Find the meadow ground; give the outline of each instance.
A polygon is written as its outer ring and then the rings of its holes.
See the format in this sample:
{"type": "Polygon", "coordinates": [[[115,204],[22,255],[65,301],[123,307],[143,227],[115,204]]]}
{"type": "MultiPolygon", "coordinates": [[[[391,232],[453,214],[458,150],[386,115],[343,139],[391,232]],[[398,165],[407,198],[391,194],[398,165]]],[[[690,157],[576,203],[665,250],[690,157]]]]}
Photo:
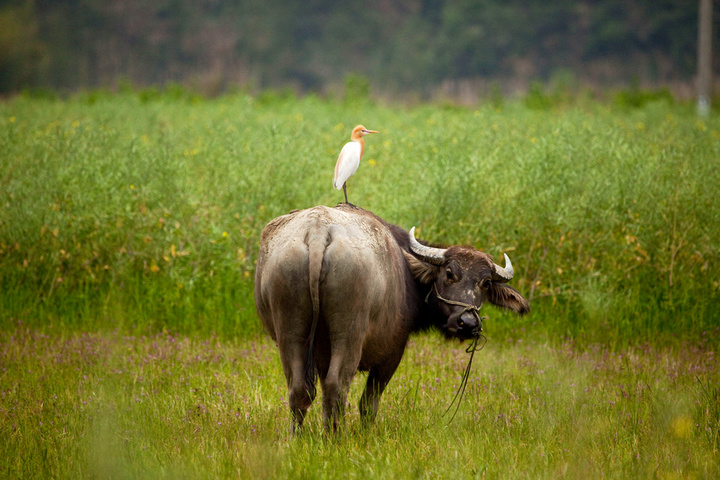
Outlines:
{"type": "Polygon", "coordinates": [[[487,102],[476,108],[431,105],[403,106],[268,94],[252,97],[241,93],[207,101],[172,87],[164,91],[86,92],[65,100],[20,96],[0,103],[0,445],[2,478],[334,478],[339,476],[369,478],[718,478],[720,399],[718,358],[720,295],[720,118],[697,119],[691,107],[664,99],[627,103],[536,96],[523,102],[487,102]],[[331,186],[335,158],[356,122],[381,131],[368,139],[364,161],[348,188],[350,200],[405,228],[418,226],[418,237],[444,244],[471,244],[499,258],[507,251],[517,271],[512,284],[531,301],[531,316],[520,318],[487,307],[487,346],[476,354],[470,382],[459,412],[449,426],[443,417],[468,359],[463,346],[428,334],[414,338],[384,397],[376,424],[367,430],[359,424],[356,406],[362,381],[355,380],[345,429],[335,438],[323,433],[316,401],[303,436],[291,439],[285,388],[276,349],[262,334],[251,295],[260,229],[271,219],[294,208],[336,204],[343,196],[331,186]]]}
{"type": "MultiPolygon", "coordinates": [[[[147,336],[79,333],[67,336],[20,331],[2,337],[0,431],[4,461],[0,469],[3,478],[571,478],[716,478],[720,474],[718,425],[720,421],[720,369],[715,351],[699,345],[656,348],[646,344],[614,352],[600,346],[580,349],[569,342],[555,345],[526,338],[491,341],[476,356],[465,398],[451,424],[445,412],[457,388],[468,355],[459,345],[428,334],[415,338],[383,398],[377,422],[369,429],[360,423],[356,406],[351,404],[343,431],[331,437],[322,430],[318,402],[310,411],[304,433],[292,439],[284,380],[276,349],[267,339],[222,340],[217,338],[195,339],[163,333],[147,336]]],[[[352,384],[351,403],[358,402],[362,375],[352,384]]]]}

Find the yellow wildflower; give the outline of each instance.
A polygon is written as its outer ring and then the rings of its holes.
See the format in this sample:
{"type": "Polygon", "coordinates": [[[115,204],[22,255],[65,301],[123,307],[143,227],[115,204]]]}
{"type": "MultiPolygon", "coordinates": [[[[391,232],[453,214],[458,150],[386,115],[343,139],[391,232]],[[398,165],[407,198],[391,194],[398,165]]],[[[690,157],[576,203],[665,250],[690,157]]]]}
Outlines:
{"type": "Polygon", "coordinates": [[[672,431],[676,437],[681,438],[687,438],[690,436],[692,427],[692,419],[685,415],[681,415],[673,420],[671,427],[672,431]]]}

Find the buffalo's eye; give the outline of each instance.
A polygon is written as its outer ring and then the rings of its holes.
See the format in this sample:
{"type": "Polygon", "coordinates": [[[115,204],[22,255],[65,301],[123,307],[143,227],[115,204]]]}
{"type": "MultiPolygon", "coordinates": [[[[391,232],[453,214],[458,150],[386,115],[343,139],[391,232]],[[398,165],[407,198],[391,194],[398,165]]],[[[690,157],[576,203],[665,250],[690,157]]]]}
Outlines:
{"type": "Polygon", "coordinates": [[[445,273],[446,273],[446,278],[451,281],[455,279],[455,275],[453,274],[452,270],[448,268],[445,273]]]}
{"type": "Polygon", "coordinates": [[[484,289],[486,289],[490,288],[491,284],[491,280],[489,278],[483,279],[480,284],[480,287],[484,289]]]}

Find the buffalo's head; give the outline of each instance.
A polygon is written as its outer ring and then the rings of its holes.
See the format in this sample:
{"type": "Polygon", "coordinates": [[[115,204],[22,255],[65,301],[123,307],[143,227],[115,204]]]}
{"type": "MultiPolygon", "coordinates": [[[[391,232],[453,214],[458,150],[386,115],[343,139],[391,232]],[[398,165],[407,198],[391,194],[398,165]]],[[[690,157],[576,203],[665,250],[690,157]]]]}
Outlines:
{"type": "Polygon", "coordinates": [[[495,264],[489,255],[471,247],[453,246],[446,249],[424,246],[414,238],[414,226],[409,233],[410,249],[414,255],[406,254],[412,273],[419,282],[430,286],[426,301],[434,306],[446,321],[440,327],[446,334],[463,338],[470,338],[476,335],[481,327],[479,310],[486,300],[494,305],[511,310],[519,314],[529,313],[529,305],[526,299],[506,283],[513,277],[514,272],[509,257],[505,255],[505,268],[495,264]]]}

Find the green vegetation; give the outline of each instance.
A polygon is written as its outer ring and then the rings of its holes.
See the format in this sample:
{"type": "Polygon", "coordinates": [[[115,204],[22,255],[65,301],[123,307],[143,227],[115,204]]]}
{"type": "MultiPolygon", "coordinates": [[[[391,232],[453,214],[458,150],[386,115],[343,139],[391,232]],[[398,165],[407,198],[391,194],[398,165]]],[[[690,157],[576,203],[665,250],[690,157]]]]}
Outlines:
{"type": "Polygon", "coordinates": [[[259,332],[252,299],[254,265],[260,231],[269,220],[292,209],[335,204],[343,198],[330,185],[336,156],[354,124],[361,122],[382,132],[368,141],[366,159],[348,188],[354,202],[407,229],[416,224],[420,236],[435,242],[472,244],[499,258],[508,251],[517,269],[514,285],[532,301],[533,314],[529,321],[502,314],[490,324],[491,333],[530,328],[536,333],[610,342],[677,336],[689,339],[715,327],[720,304],[720,210],[716,195],[720,180],[716,162],[720,155],[720,126],[716,117],[704,122],[695,118],[691,108],[658,99],[636,109],[624,103],[608,106],[588,101],[558,102],[554,95],[540,102],[548,108],[527,108],[520,102],[474,109],[382,106],[363,101],[340,103],[283,94],[255,98],[240,94],[209,101],[175,88],[114,95],[101,92],[86,93],[67,101],[20,97],[0,105],[2,171],[0,195],[0,319],[4,330],[23,324],[41,328],[55,323],[73,330],[162,331],[232,336],[259,332]]]}
{"type": "MultiPolygon", "coordinates": [[[[717,478],[720,419],[718,348],[720,297],[720,172],[720,119],[697,120],[692,107],[674,103],[661,94],[620,95],[608,104],[535,90],[526,101],[491,101],[477,108],[380,105],[363,98],[336,102],[278,92],[255,97],[239,94],[207,100],[173,87],[139,92],[86,92],[68,100],[24,95],[0,104],[0,441],[1,478],[336,478],[338,473],[365,478],[421,477],[522,478],[717,478]],[[431,335],[415,337],[383,399],[377,423],[366,431],[356,413],[362,379],[354,382],[346,428],[332,440],[322,431],[318,403],[311,409],[306,434],[291,440],[284,379],[275,347],[261,334],[252,296],[254,267],[260,230],[271,219],[292,209],[340,202],[342,193],[332,189],[332,172],[339,149],[359,121],[381,132],[368,140],[363,164],[348,185],[352,201],[434,242],[471,244],[499,258],[507,251],[516,267],[515,286],[533,302],[530,317],[518,318],[485,306],[487,345],[476,356],[464,401],[451,425],[441,416],[454,394],[468,357],[461,345],[431,335]]],[[[365,89],[357,78],[347,88],[365,89]]]]}

